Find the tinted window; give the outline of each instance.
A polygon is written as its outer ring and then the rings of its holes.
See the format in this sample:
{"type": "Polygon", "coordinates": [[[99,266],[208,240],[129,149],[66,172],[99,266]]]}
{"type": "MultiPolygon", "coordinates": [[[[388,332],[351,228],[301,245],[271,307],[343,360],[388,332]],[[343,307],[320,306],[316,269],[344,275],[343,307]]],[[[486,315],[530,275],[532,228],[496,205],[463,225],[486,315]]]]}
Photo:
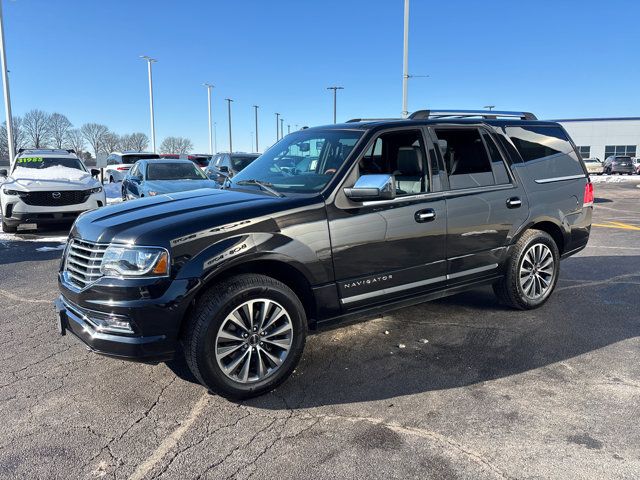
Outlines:
{"type": "Polygon", "coordinates": [[[449,178],[450,188],[457,189],[493,185],[494,179],[491,163],[478,129],[472,128],[435,128],[435,132],[449,178]]]}
{"type": "Polygon", "coordinates": [[[178,180],[182,179],[197,180],[204,179],[205,177],[200,170],[192,162],[184,163],[171,163],[159,162],[157,163],[149,163],[147,167],[147,180],[178,180]]]}
{"type": "Polygon", "coordinates": [[[507,133],[515,145],[522,158],[527,164],[527,168],[534,175],[534,179],[540,179],[575,175],[584,173],[580,160],[563,128],[552,126],[537,126],[510,127],[506,128],[507,133]]]}
{"type": "Polygon", "coordinates": [[[485,142],[489,155],[496,184],[505,184],[510,183],[510,178],[507,172],[507,170],[501,154],[497,146],[490,135],[485,132],[482,135],[485,142]]]}
{"type": "Polygon", "coordinates": [[[359,175],[370,174],[387,174],[394,175],[396,183],[396,195],[406,195],[422,193],[430,191],[429,184],[429,174],[422,136],[420,130],[411,130],[407,131],[397,131],[385,133],[379,136],[359,161],[359,175]]]}
{"type": "Polygon", "coordinates": [[[159,155],[155,154],[135,154],[131,155],[123,155],[122,158],[122,163],[125,164],[133,164],[139,160],[142,159],[159,159],[160,157],[159,155]]]}
{"type": "Polygon", "coordinates": [[[250,164],[254,160],[259,156],[257,155],[235,155],[231,157],[231,162],[233,170],[240,171],[250,164]]]}

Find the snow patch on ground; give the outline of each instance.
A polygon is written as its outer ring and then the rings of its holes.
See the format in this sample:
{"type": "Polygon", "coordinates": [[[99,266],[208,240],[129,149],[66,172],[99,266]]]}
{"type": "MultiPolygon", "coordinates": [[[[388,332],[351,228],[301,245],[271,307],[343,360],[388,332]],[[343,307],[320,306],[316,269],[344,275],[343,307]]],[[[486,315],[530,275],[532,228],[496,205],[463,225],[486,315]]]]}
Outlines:
{"type": "Polygon", "coordinates": [[[107,204],[110,204],[122,202],[122,193],[121,195],[122,187],[122,182],[115,182],[113,183],[108,183],[104,185],[104,189],[106,194],[107,200],[107,204]]]}
{"type": "Polygon", "coordinates": [[[63,250],[66,246],[65,242],[59,245],[54,247],[47,246],[36,248],[36,251],[41,252],[46,252],[50,251],[63,250]]]}
{"type": "Polygon", "coordinates": [[[615,183],[634,182],[632,183],[640,182],[640,175],[591,175],[590,178],[593,183],[615,183]]]}

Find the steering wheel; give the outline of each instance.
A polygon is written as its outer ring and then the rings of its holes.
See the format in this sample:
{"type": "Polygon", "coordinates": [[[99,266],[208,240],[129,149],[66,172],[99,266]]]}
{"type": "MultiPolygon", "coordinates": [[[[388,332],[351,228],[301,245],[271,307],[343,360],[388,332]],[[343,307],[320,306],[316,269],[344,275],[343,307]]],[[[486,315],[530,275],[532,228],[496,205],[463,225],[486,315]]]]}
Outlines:
{"type": "Polygon", "coordinates": [[[331,175],[336,173],[336,168],[330,168],[326,170],[325,170],[324,174],[327,175],[331,175]]]}

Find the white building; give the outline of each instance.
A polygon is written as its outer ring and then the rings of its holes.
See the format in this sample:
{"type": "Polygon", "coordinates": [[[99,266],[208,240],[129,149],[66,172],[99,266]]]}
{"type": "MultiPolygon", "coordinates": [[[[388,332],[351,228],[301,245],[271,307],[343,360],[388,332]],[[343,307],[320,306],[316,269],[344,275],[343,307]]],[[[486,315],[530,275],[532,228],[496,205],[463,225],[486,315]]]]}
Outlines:
{"type": "Polygon", "coordinates": [[[619,155],[640,156],[640,117],[622,117],[618,118],[593,118],[556,120],[565,128],[578,147],[583,158],[596,157],[603,161],[610,155],[619,155]]]}

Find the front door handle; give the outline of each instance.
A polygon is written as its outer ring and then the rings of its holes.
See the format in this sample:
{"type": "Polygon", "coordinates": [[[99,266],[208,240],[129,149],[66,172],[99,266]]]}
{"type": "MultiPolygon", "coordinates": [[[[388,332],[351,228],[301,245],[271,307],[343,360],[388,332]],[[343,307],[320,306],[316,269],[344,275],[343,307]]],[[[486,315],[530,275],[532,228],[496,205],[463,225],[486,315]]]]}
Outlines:
{"type": "Polygon", "coordinates": [[[424,209],[416,212],[414,216],[416,222],[421,223],[433,221],[436,217],[436,213],[434,209],[428,208],[429,209],[424,209]]]}
{"type": "Polygon", "coordinates": [[[514,208],[518,208],[522,205],[522,201],[517,197],[511,197],[513,198],[509,198],[506,202],[507,207],[511,209],[514,208]]]}

